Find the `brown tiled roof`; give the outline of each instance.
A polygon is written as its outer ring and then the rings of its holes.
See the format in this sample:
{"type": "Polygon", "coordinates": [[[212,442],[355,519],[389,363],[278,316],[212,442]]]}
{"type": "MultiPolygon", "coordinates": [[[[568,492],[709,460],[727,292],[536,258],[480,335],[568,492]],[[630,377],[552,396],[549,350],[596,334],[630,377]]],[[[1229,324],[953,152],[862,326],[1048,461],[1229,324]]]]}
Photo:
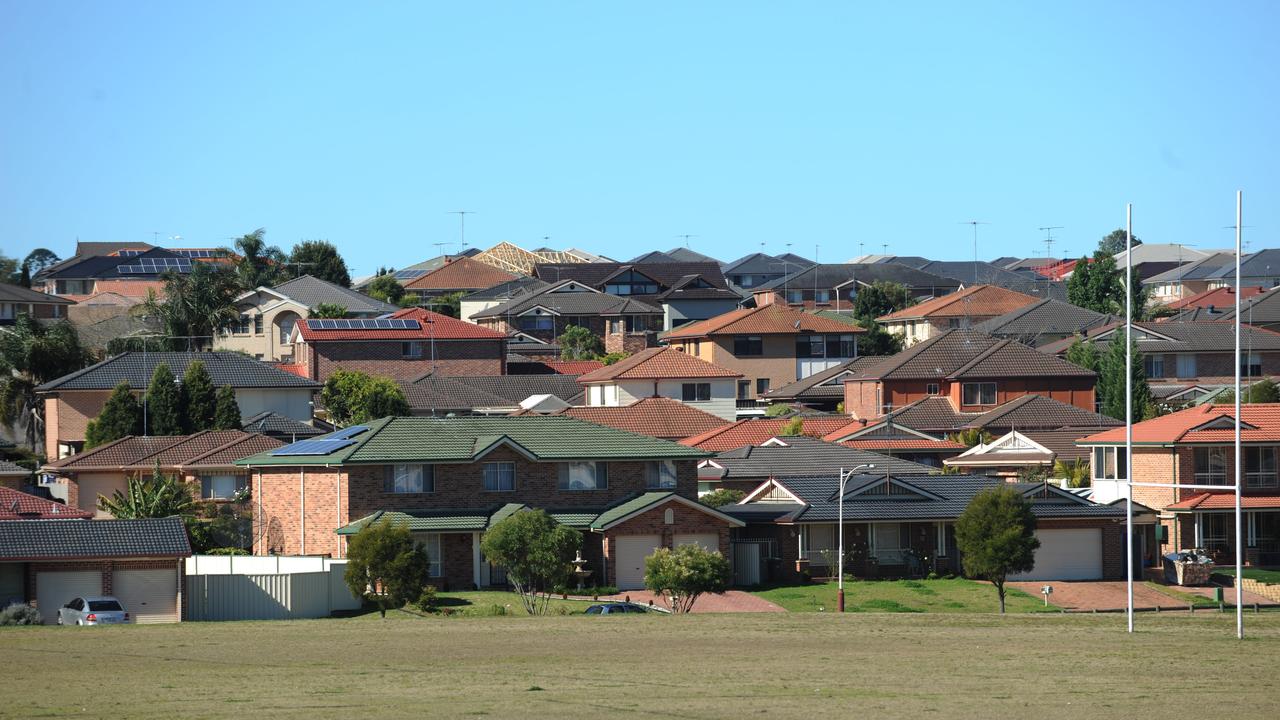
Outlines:
{"type": "Polygon", "coordinates": [[[162,467],[179,465],[193,457],[200,456],[244,437],[247,434],[239,430],[232,430],[214,431],[200,431],[187,437],[183,440],[155,454],[145,458],[145,464],[149,466],[159,463],[162,467]]]}
{"type": "Polygon", "coordinates": [[[567,408],[559,413],[597,424],[644,435],[667,439],[677,439],[699,434],[730,424],[727,420],[674,400],[663,397],[642,398],[629,406],[603,406],[567,408]]]}
{"type": "MultiPolygon", "coordinates": [[[[718,452],[729,450],[748,445],[758,445],[780,434],[783,426],[793,418],[753,418],[740,421],[680,440],[681,444],[709,451],[718,452]]],[[[805,435],[821,437],[849,423],[849,417],[834,415],[833,416],[803,417],[802,431],[805,435]]]]}
{"type": "MultiPolygon", "coordinates": [[[[1232,352],[1234,345],[1233,323],[1218,321],[1183,321],[1133,323],[1133,337],[1139,351],[1145,353],[1232,352]]],[[[1257,351],[1280,351],[1280,333],[1247,324],[1241,324],[1242,346],[1257,351]]],[[[1113,338],[1123,338],[1124,330],[1123,321],[1112,324],[1090,328],[1085,336],[1104,349],[1113,338]]],[[[1064,354],[1075,341],[1074,336],[1038,347],[1041,352],[1054,355],[1064,354]]],[[[1224,315],[1223,320],[1230,316],[1224,315]]]]}
{"type": "Polygon", "coordinates": [[[873,438],[848,440],[838,443],[843,446],[858,449],[876,451],[891,451],[902,450],[952,452],[963,451],[968,448],[964,445],[947,439],[935,440],[924,438],[873,438]]]}
{"type": "Polygon", "coordinates": [[[468,257],[461,257],[446,261],[441,267],[416,278],[405,284],[405,290],[438,290],[445,291],[486,289],[502,283],[517,279],[518,275],[468,257]]]}
{"type": "Polygon", "coordinates": [[[909,320],[936,317],[944,318],[977,316],[982,317],[995,317],[1021,308],[1039,301],[1040,299],[1022,293],[991,285],[976,285],[956,292],[931,299],[913,306],[902,309],[878,318],[880,322],[909,320]]]}
{"type": "Polygon", "coordinates": [[[994,338],[969,329],[952,329],[886,359],[880,364],[868,367],[854,379],[940,379],[1020,377],[1095,376],[1093,372],[1011,340],[994,338]]]}
{"type": "Polygon", "coordinates": [[[661,347],[647,349],[623,359],[618,362],[579,376],[578,383],[587,383],[626,379],[703,378],[721,378],[742,377],[742,373],[736,373],[672,348],[661,347]]]}
{"type": "Polygon", "coordinates": [[[158,465],[163,469],[183,467],[190,465],[231,465],[222,459],[243,449],[243,454],[235,455],[234,460],[282,445],[280,441],[255,433],[248,433],[238,430],[206,431],[190,435],[168,436],[129,436],[105,445],[44,465],[45,470],[76,472],[91,470],[144,470],[158,465]]]}
{"type": "Polygon", "coordinates": [[[837,377],[849,373],[856,373],[859,369],[869,367],[882,361],[883,357],[865,356],[853,359],[829,369],[818,372],[796,381],[769,391],[764,396],[769,399],[786,400],[795,399],[799,400],[828,398],[843,399],[844,393],[843,384],[837,377]],[[830,380],[830,384],[822,384],[830,380]]]}
{"type": "Polygon", "coordinates": [[[93,512],[70,507],[64,504],[5,487],[0,485],[0,520],[53,519],[86,519],[95,517],[93,512]]]}
{"type": "Polygon", "coordinates": [[[735,310],[709,319],[684,325],[664,336],[666,340],[687,339],[723,335],[745,335],[782,334],[793,335],[807,333],[835,333],[844,334],[866,332],[862,328],[830,318],[774,303],[760,307],[735,310]]]}
{"type": "Polygon", "coordinates": [[[978,415],[974,413],[962,413],[957,411],[948,398],[940,396],[933,396],[923,398],[893,411],[890,415],[894,424],[926,432],[944,432],[964,427],[971,420],[978,415]]]}
{"type": "Polygon", "coordinates": [[[1058,428],[1070,426],[1104,428],[1123,424],[1121,421],[1044,396],[1031,394],[1023,396],[999,406],[971,420],[966,427],[979,428],[996,427],[1023,431],[1030,428],[1058,428]]]}
{"type": "Polygon", "coordinates": [[[206,454],[191,459],[183,463],[183,467],[191,468],[210,467],[232,467],[235,461],[253,455],[280,447],[284,445],[284,441],[258,433],[254,433],[233,441],[206,454]]]}
{"type": "Polygon", "coordinates": [[[128,436],[95,448],[48,463],[44,467],[50,469],[60,469],[75,470],[88,467],[97,468],[116,468],[133,465],[143,459],[185,440],[188,436],[128,436]]]}

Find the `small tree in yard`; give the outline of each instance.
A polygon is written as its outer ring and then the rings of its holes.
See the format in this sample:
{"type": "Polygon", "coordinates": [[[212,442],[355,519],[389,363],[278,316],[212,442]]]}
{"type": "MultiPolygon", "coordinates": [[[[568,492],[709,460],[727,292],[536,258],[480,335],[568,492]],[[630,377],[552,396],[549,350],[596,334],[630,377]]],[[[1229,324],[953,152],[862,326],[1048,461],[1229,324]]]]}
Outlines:
{"type": "Polygon", "coordinates": [[[194,500],[191,490],[186,483],[175,476],[162,473],[157,465],[150,476],[138,475],[128,478],[124,491],[115,490],[110,498],[99,496],[98,508],[119,519],[158,518],[180,516],[187,520],[191,517],[194,507],[194,500]]]}
{"type": "Polygon", "coordinates": [[[740,490],[727,488],[721,488],[700,496],[698,502],[709,507],[716,508],[737,503],[746,497],[746,493],[740,490]]]}
{"type": "Polygon", "coordinates": [[[1034,566],[1034,554],[1040,543],[1035,536],[1036,521],[1029,502],[1013,487],[994,487],[976,494],[956,523],[956,540],[965,571],[969,576],[983,578],[991,582],[997,590],[1001,614],[1005,613],[1006,597],[1005,581],[1009,574],[1031,571],[1034,566]]]}
{"type": "Polygon", "coordinates": [[[584,360],[593,359],[603,352],[603,345],[600,337],[596,335],[586,328],[574,325],[569,327],[556,339],[561,347],[561,360],[584,360]]]}
{"type": "Polygon", "coordinates": [[[223,385],[217,392],[215,398],[215,411],[212,429],[219,430],[240,429],[242,425],[241,413],[234,390],[230,385],[223,385]]]}
{"type": "Polygon", "coordinates": [[[481,550],[487,559],[506,570],[508,580],[517,592],[526,611],[532,615],[545,614],[554,588],[567,585],[573,574],[572,559],[581,542],[581,535],[576,531],[559,524],[542,510],[517,512],[493,525],[484,535],[481,542],[481,550]]]}
{"type": "Polygon", "coordinates": [[[697,545],[681,545],[675,549],[659,548],[645,560],[645,584],[646,588],[666,598],[669,608],[675,613],[686,613],[690,611],[699,597],[706,592],[721,594],[727,590],[731,577],[731,571],[728,561],[718,552],[708,551],[697,545]]]}
{"type": "Polygon", "coordinates": [[[361,529],[349,542],[344,580],[353,594],[376,603],[383,619],[388,608],[399,608],[410,602],[418,599],[429,579],[429,560],[425,551],[415,543],[408,527],[395,525],[385,520],[361,529]]]}
{"type": "Polygon", "coordinates": [[[142,410],[128,383],[123,380],[112,392],[98,417],[94,420],[89,421],[86,428],[85,449],[90,449],[127,436],[141,434],[142,420],[142,410]]]}

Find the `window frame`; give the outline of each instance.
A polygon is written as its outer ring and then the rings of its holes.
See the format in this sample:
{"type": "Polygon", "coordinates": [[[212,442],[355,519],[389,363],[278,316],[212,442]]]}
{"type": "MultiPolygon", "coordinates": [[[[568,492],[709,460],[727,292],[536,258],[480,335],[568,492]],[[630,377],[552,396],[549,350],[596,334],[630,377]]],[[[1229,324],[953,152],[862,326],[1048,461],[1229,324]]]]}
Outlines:
{"type": "Polygon", "coordinates": [[[424,355],[424,343],[420,340],[407,340],[401,342],[401,359],[422,359],[424,355]]]}
{"type": "Polygon", "coordinates": [[[1243,450],[1245,454],[1244,480],[1246,488],[1255,489],[1275,488],[1280,487],[1280,456],[1275,445],[1264,445],[1262,446],[1244,446],[1243,450]],[[1270,457],[1270,469],[1259,469],[1265,456],[1270,457]]]}
{"type": "Polygon", "coordinates": [[[998,404],[998,388],[996,382],[971,382],[962,384],[962,405],[971,406],[994,405],[998,404]],[[969,402],[969,388],[977,387],[977,402],[969,402]],[[990,402],[983,402],[986,396],[984,391],[988,386],[990,389],[990,402]]]}
{"type": "Polygon", "coordinates": [[[675,490],[678,486],[678,467],[675,460],[656,460],[646,463],[646,488],[653,490],[675,490]],[[670,481],[664,480],[668,476],[670,481]]]}
{"type": "Polygon", "coordinates": [[[940,383],[926,383],[926,395],[931,396],[935,396],[940,395],[940,383]]]}
{"type": "Polygon", "coordinates": [[[201,500],[209,500],[220,501],[231,500],[235,494],[241,491],[248,486],[248,475],[232,472],[203,473],[199,475],[201,500]],[[215,480],[231,478],[231,493],[224,495],[215,494],[215,480]]]}
{"type": "Polygon", "coordinates": [[[482,472],[483,488],[484,492],[515,492],[515,461],[491,461],[483,463],[482,472]]]}
{"type": "Polygon", "coordinates": [[[770,378],[757,378],[755,382],[755,386],[757,397],[764,395],[770,390],[770,378]]]}
{"type": "Polygon", "coordinates": [[[759,335],[735,335],[733,343],[733,355],[738,358],[749,357],[761,357],[764,355],[763,350],[763,336],[759,335]]]}
{"type": "Polygon", "coordinates": [[[693,382],[691,383],[682,383],[682,402],[709,402],[711,399],[711,382],[693,382]]]}
{"type": "Polygon", "coordinates": [[[403,495],[426,494],[435,493],[434,474],[434,466],[430,464],[418,463],[398,463],[384,466],[383,490],[384,494],[403,495]],[[420,468],[420,476],[417,480],[419,489],[412,489],[407,480],[404,484],[405,489],[399,489],[401,477],[400,468],[415,468],[420,468]]]}
{"type": "Polygon", "coordinates": [[[604,491],[608,489],[608,463],[603,461],[572,461],[559,463],[557,489],[562,491],[577,492],[591,492],[604,491]],[[574,486],[573,468],[592,466],[592,487],[574,486]]]}
{"type": "Polygon", "coordinates": [[[1227,470],[1230,464],[1227,446],[1209,445],[1211,446],[1195,446],[1192,451],[1194,484],[1219,485],[1227,485],[1227,470]]]}

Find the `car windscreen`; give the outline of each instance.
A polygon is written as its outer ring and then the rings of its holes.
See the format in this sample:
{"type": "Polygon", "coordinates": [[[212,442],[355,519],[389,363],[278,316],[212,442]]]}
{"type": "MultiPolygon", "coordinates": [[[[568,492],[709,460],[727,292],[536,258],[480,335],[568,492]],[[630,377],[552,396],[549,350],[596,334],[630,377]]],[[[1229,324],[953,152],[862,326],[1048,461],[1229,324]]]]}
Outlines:
{"type": "Polygon", "coordinates": [[[100,612],[117,611],[122,611],[123,609],[117,601],[113,600],[93,600],[88,603],[90,611],[100,612]]]}
{"type": "Polygon", "coordinates": [[[603,610],[603,606],[591,606],[586,609],[586,614],[602,614],[603,610]]]}

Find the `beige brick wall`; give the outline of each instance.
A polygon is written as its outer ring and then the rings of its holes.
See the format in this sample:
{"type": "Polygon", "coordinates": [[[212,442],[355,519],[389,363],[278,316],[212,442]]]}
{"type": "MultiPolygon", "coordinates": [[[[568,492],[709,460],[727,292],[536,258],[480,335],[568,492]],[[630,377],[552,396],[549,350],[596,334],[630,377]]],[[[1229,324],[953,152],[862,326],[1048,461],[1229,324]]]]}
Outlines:
{"type": "Polygon", "coordinates": [[[58,442],[84,442],[87,423],[98,416],[112,391],[94,391],[61,391],[54,397],[46,398],[46,452],[50,458],[56,457],[58,442]]]}

